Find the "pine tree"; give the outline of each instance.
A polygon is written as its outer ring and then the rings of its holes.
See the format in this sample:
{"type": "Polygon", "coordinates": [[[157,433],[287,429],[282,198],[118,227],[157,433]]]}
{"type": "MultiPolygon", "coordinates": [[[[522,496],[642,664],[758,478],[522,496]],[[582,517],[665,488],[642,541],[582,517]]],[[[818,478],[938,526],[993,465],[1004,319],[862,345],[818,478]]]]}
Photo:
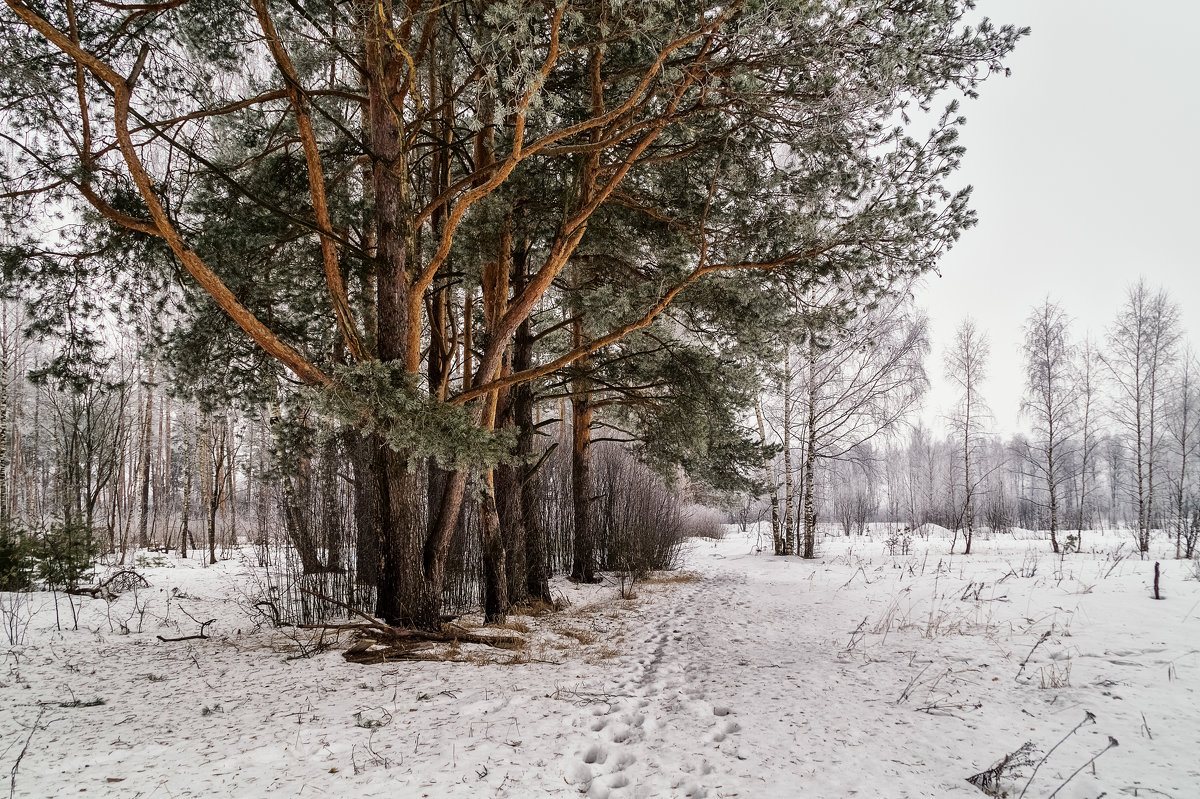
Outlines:
{"type": "MultiPolygon", "coordinates": [[[[920,140],[891,125],[910,104],[926,106],[946,88],[972,94],[1023,33],[1010,27],[964,24],[971,3],[942,0],[914,8],[741,2],[683,4],[654,0],[615,10],[604,0],[542,4],[508,0],[454,4],[360,0],[324,3],[254,1],[249,8],[208,0],[125,7],[84,0],[54,8],[9,0],[0,27],[4,65],[0,86],[10,125],[18,163],[3,178],[29,208],[74,203],[88,235],[64,235],[51,256],[34,227],[20,228],[9,261],[50,290],[73,279],[134,287],[127,305],[145,319],[144,305],[169,304],[184,322],[162,334],[177,374],[212,392],[264,404],[281,380],[307,384],[323,411],[361,430],[363,453],[354,463],[380,499],[359,520],[376,549],[377,614],[390,622],[437,628],[449,549],[471,474],[485,475],[510,454],[514,436],[494,434],[500,391],[555,373],[652,324],[689,288],[731,273],[753,274],[763,284],[779,272],[800,283],[840,274],[865,295],[930,267],[973,218],[964,193],[945,188],[962,155],[954,107],[920,140]],[[617,205],[678,230],[672,258],[643,260],[628,303],[609,326],[518,371],[505,366],[517,331],[551,297],[597,216],[617,205]],[[514,237],[505,223],[525,204],[535,212],[522,224],[530,260],[520,292],[504,279],[514,237]],[[475,320],[460,318],[458,340],[441,319],[452,284],[484,301],[471,347],[464,339],[475,320]],[[431,349],[459,364],[457,374],[435,387],[448,371],[421,369],[431,349]],[[421,489],[431,460],[447,473],[434,496],[421,489]]],[[[69,299],[49,297],[47,314],[69,299]]]]}

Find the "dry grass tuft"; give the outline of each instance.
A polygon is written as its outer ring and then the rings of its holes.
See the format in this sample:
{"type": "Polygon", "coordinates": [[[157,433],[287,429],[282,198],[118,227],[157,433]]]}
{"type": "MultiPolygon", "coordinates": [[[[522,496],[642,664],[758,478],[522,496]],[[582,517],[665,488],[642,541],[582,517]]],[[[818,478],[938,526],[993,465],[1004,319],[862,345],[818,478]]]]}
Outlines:
{"type": "Polygon", "coordinates": [[[534,600],[526,604],[513,606],[510,610],[510,614],[517,615],[535,617],[540,617],[552,614],[562,609],[557,603],[553,604],[544,602],[539,600],[534,600]]]}
{"type": "Polygon", "coordinates": [[[531,629],[528,623],[521,619],[508,616],[505,621],[497,624],[490,625],[490,627],[497,629],[504,629],[522,633],[529,633],[531,629]]]}
{"type": "Polygon", "coordinates": [[[598,636],[594,632],[571,627],[563,627],[557,630],[560,635],[572,638],[584,645],[589,645],[593,644],[598,640],[598,636]]]}
{"type": "Polygon", "coordinates": [[[692,583],[701,581],[702,577],[694,572],[681,571],[677,572],[659,572],[640,580],[643,585],[666,585],[673,584],[692,583]]]}
{"type": "Polygon", "coordinates": [[[593,664],[602,661],[609,660],[618,656],[621,654],[621,650],[616,647],[609,645],[604,645],[588,652],[585,662],[593,664]]]}

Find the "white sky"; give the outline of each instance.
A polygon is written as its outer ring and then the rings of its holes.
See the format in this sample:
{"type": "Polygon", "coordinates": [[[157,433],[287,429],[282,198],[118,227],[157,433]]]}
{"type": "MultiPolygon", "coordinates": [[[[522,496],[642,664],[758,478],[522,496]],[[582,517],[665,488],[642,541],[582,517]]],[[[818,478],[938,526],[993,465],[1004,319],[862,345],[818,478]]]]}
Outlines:
{"type": "Polygon", "coordinates": [[[993,77],[982,86],[979,100],[964,103],[966,155],[960,175],[975,188],[972,204],[981,220],[941,262],[942,277],[931,275],[916,296],[932,318],[933,352],[928,366],[933,385],[925,416],[937,431],[955,398],[942,377],[942,351],[961,319],[969,313],[990,337],[992,354],[985,396],[995,415],[994,433],[1018,430],[1021,387],[1020,329],[1031,308],[1048,295],[1072,315],[1076,340],[1089,331],[1101,340],[1131,283],[1144,275],[1152,287],[1164,286],[1181,305],[1189,339],[1200,344],[1200,275],[1197,270],[1200,227],[1200,89],[1196,65],[1200,2],[1164,0],[1139,4],[1109,0],[982,0],[979,10],[996,21],[1033,27],[1009,61],[1012,77],[993,77]]]}

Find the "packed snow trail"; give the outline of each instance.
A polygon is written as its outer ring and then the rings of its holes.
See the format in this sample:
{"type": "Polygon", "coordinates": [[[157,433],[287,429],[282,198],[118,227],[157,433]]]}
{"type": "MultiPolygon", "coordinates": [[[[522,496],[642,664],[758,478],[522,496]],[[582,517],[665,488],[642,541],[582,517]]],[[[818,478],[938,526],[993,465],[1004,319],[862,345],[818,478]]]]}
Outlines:
{"type": "MultiPolygon", "coordinates": [[[[253,619],[255,569],[249,561],[204,568],[190,561],[144,569],[153,586],[112,602],[76,599],[78,630],[65,599],[37,593],[27,599],[24,634],[4,651],[0,677],[0,769],[7,773],[20,757],[14,796],[211,797],[222,796],[521,797],[981,797],[967,779],[1030,741],[1041,756],[1092,711],[1097,721],[1079,728],[1039,769],[1027,797],[1046,797],[1113,737],[1121,742],[1057,794],[1062,799],[1128,796],[1194,798],[1200,775],[1194,752],[1200,749],[1200,582],[1188,578],[1193,565],[1163,559],[1166,602],[1148,599],[1152,563],[1131,558],[1122,538],[1091,535],[1095,551],[1065,558],[1052,557],[1044,540],[977,540],[973,556],[948,556],[948,539],[916,540],[911,554],[891,554],[882,534],[853,539],[827,538],[815,562],[757,552],[753,536],[691,543],[684,568],[694,577],[637,585],[637,600],[621,601],[615,585],[555,585],[572,606],[559,614],[525,619],[530,646],[510,665],[507,652],[465,646],[454,654],[471,662],[407,662],[364,667],[343,661],[338,647],[312,655],[312,641],[253,619]],[[216,619],[206,639],[170,643],[157,640],[196,632],[192,619],[216,619]]],[[[1031,771],[1004,775],[1003,788],[1016,796],[1031,771]]]]}

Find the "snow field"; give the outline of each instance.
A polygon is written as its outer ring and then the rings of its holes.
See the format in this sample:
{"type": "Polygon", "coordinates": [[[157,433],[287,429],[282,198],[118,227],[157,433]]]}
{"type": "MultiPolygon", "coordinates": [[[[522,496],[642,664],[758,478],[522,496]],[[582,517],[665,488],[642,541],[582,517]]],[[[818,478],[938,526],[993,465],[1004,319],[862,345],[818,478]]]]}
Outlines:
{"type": "MultiPolygon", "coordinates": [[[[529,645],[518,653],[466,645],[438,654],[466,661],[416,661],[361,667],[341,659],[349,638],[323,652],[316,631],[272,630],[253,609],[257,579],[248,559],[210,567],[172,560],[140,570],[152,584],[111,602],[74,597],[78,629],[67,597],[42,594],[2,597],[6,623],[0,633],[0,768],[7,774],[20,757],[13,796],[203,797],[208,796],[570,797],[978,797],[984,794],[965,780],[1031,741],[1039,759],[1092,712],[1096,719],[1065,739],[1038,768],[1026,797],[1064,797],[1200,797],[1200,586],[1192,563],[1170,560],[1162,542],[1163,602],[1151,600],[1152,561],[1137,559],[1124,535],[1085,532],[1083,554],[1053,557],[1046,542],[1029,534],[976,539],[972,556],[952,555],[941,531],[913,540],[909,554],[890,554],[882,529],[866,537],[824,539],[815,562],[758,552],[754,533],[690,544],[683,576],[637,586],[637,600],[620,601],[616,585],[555,587],[572,605],[557,615],[510,618],[529,645]],[[156,638],[194,635],[209,618],[209,638],[165,643],[156,638]],[[1072,779],[1071,774],[1107,746],[1109,735],[1120,742],[1072,779]]],[[[1002,789],[1016,797],[1033,769],[1003,775],[1002,789]]]]}

